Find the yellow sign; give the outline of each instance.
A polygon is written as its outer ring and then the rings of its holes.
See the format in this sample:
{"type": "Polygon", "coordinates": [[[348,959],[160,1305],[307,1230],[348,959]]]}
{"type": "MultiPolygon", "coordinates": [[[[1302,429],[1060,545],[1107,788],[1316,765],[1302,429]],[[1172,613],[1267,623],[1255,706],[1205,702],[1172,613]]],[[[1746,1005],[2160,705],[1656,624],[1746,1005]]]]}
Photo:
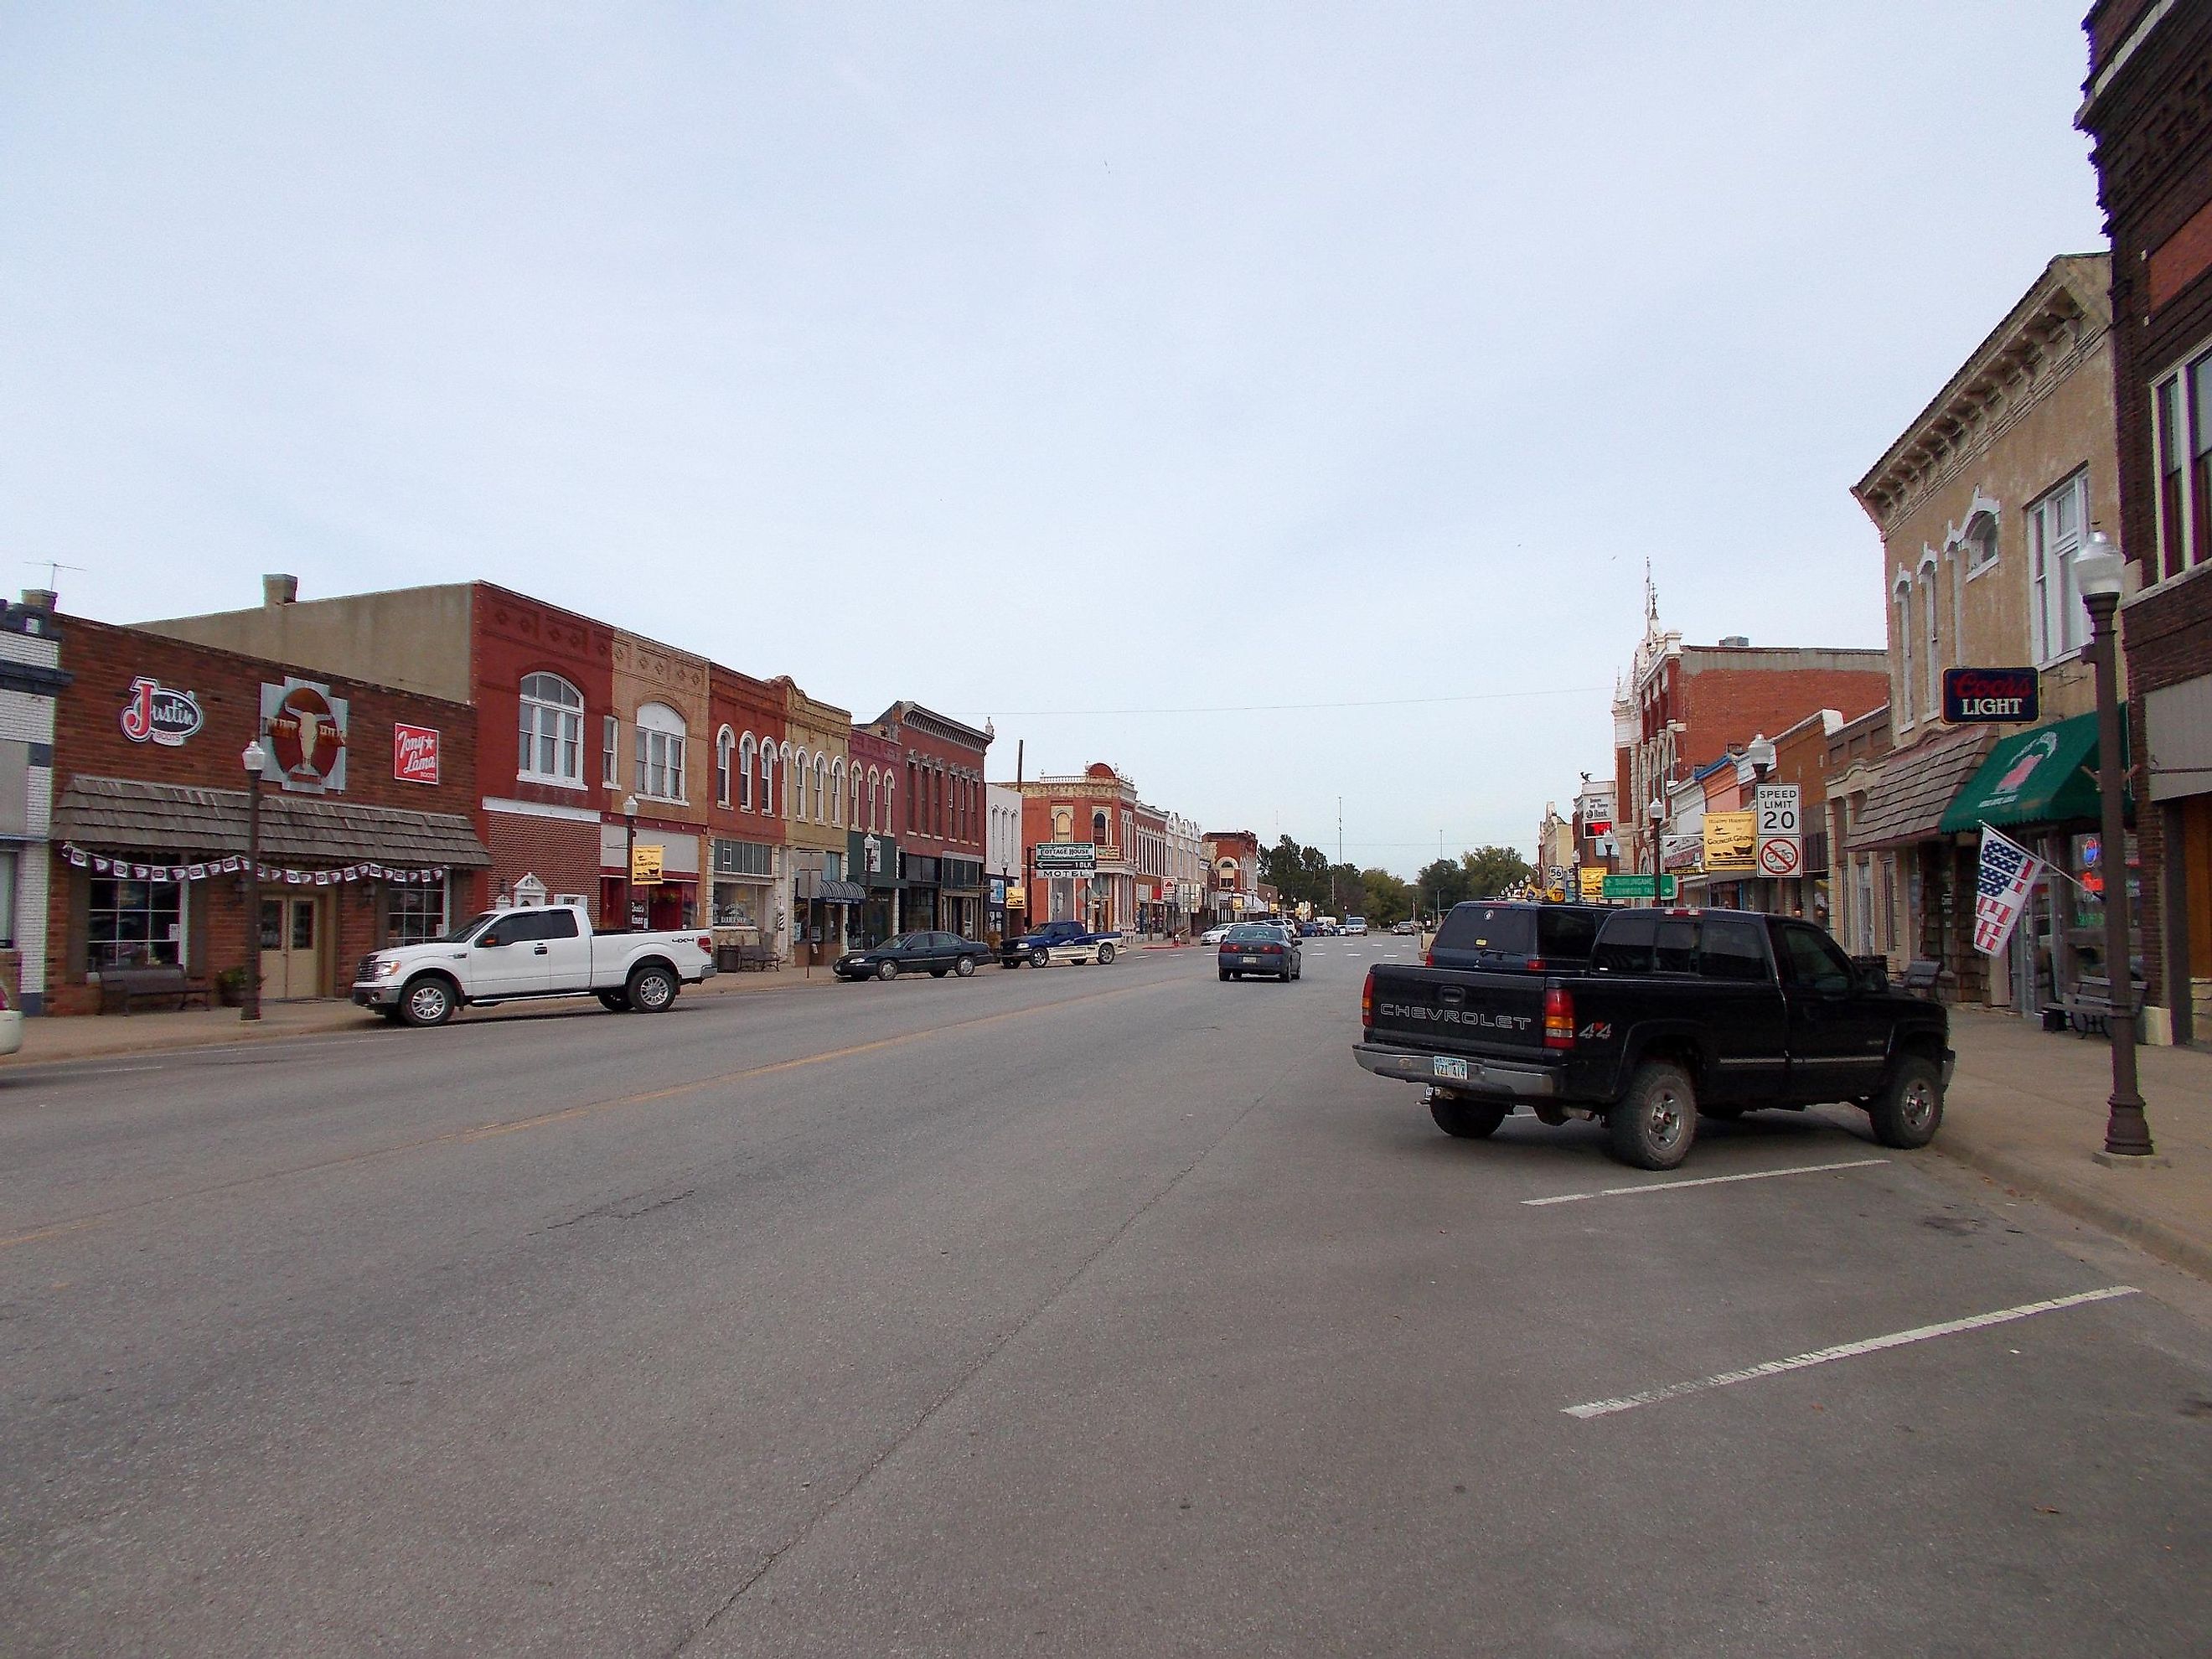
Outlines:
{"type": "Polygon", "coordinates": [[[662,881],[664,847],[657,844],[637,844],[632,848],[630,879],[634,884],[644,885],[657,884],[662,881]]]}
{"type": "Polygon", "coordinates": [[[1582,868],[1578,872],[1580,897],[1583,902],[1595,902],[1601,901],[1604,896],[1604,882],[1606,872],[1601,867],[1582,868]]]}
{"type": "Polygon", "coordinates": [[[1704,820],[1704,866],[1708,873],[1754,872],[1756,867],[1757,814],[1750,810],[1707,813],[1704,820]]]}

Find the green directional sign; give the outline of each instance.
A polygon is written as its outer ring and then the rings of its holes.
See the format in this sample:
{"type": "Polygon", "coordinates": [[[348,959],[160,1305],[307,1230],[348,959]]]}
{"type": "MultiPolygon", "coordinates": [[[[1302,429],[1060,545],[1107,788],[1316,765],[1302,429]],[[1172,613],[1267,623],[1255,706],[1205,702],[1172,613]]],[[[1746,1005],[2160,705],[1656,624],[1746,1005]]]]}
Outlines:
{"type": "Polygon", "coordinates": [[[1677,878],[1671,875],[1631,874],[1607,874],[1603,877],[1602,896],[1607,900],[1636,899],[1650,900],[1655,897],[1655,882],[1658,884],[1656,897],[1671,899],[1678,896],[1677,878]]]}

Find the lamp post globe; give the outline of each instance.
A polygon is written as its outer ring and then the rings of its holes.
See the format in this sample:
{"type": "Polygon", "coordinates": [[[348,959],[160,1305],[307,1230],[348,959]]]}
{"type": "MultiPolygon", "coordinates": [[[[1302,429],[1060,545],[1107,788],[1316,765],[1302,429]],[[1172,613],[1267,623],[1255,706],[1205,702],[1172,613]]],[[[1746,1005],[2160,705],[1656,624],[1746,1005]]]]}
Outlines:
{"type": "Polygon", "coordinates": [[[2122,738],[2118,676],[2117,612],[2124,586],[2124,559],[2105,533],[2093,530],[2074,562],[2075,578],[2092,623],[2090,653],[2094,670],[2099,738],[2100,817],[2100,863],[2102,866],[2112,1091],[2108,1098],[2107,1131],[2100,1158],[2117,1164],[2156,1155],[2138,1086],[2136,1048],[2136,1005],[2130,941],[2130,902],[2124,794],[2130,763],[2122,738]]]}

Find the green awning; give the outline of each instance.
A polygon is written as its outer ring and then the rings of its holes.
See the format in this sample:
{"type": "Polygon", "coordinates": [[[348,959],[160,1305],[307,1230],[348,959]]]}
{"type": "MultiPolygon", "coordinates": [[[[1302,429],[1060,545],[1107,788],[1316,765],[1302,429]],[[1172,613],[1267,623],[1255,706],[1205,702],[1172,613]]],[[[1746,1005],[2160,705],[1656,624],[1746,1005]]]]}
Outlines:
{"type": "Polygon", "coordinates": [[[1939,823],[1942,833],[1969,833],[1987,823],[1997,826],[2096,821],[2100,816],[2098,719],[2090,713],[2002,738],[1947,811],[1939,823]]]}

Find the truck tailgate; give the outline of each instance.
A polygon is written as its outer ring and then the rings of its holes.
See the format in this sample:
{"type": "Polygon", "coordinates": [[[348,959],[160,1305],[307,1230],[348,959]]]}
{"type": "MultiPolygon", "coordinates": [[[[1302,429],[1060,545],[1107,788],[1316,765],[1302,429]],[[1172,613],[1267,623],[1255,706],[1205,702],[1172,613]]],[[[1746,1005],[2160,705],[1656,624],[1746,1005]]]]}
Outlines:
{"type": "Polygon", "coordinates": [[[1379,965],[1373,968],[1373,1041],[1382,1043],[1401,1042],[1425,1049],[1541,1060],[1544,1054],[1544,975],[1379,965]]]}

